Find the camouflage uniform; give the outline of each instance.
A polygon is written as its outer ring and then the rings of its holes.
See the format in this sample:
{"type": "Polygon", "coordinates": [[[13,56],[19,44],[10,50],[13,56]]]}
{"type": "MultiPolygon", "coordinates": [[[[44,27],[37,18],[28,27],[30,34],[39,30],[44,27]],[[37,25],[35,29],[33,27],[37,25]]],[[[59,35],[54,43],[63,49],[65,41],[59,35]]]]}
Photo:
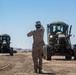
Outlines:
{"type": "Polygon", "coordinates": [[[41,70],[42,68],[42,61],[43,47],[44,43],[43,39],[44,33],[44,28],[40,29],[39,29],[29,32],[27,35],[28,37],[33,36],[33,41],[34,39],[32,50],[32,54],[34,65],[34,69],[36,70],[37,69],[41,70]],[[38,59],[39,59],[39,60],[38,61],[38,59]]]}

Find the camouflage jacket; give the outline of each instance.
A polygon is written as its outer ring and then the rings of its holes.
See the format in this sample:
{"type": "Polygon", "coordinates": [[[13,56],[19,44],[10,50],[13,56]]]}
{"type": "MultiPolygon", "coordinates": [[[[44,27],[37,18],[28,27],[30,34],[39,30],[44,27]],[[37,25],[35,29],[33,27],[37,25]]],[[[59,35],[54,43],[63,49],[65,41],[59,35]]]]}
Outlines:
{"type": "Polygon", "coordinates": [[[43,42],[44,33],[44,29],[39,29],[32,31],[27,34],[28,37],[33,36],[33,46],[41,46],[45,45],[44,40],[43,42]]]}

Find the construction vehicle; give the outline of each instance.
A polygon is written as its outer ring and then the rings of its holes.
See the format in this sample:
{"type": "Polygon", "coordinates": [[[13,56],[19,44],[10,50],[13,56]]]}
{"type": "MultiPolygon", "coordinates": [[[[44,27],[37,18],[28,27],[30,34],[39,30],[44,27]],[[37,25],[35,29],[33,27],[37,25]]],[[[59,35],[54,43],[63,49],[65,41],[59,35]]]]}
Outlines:
{"type": "Polygon", "coordinates": [[[10,47],[10,41],[11,39],[9,35],[7,34],[1,34],[0,37],[0,53],[10,53],[11,56],[13,56],[13,49],[14,48],[10,47]]]}
{"type": "Polygon", "coordinates": [[[70,38],[72,36],[76,36],[72,34],[71,33],[72,25],[70,26],[67,24],[63,22],[57,21],[59,22],[52,22],[52,23],[47,25],[47,36],[48,44],[43,47],[43,52],[44,52],[43,56],[44,54],[43,58],[49,60],[51,60],[52,56],[56,55],[61,56],[65,56],[65,59],[69,60],[73,59],[72,58],[73,55],[75,60],[76,60],[76,45],[73,45],[73,48],[72,46],[70,38]]]}

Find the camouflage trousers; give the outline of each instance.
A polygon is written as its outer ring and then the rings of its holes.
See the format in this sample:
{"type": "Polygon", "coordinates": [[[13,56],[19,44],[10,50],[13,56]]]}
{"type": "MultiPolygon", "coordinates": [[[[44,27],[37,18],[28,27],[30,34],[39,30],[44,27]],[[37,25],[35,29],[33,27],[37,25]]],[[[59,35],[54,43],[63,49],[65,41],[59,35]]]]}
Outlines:
{"type": "Polygon", "coordinates": [[[34,64],[34,69],[36,70],[37,69],[41,70],[42,68],[42,58],[43,50],[43,46],[34,46],[32,51],[32,55],[34,64]]]}

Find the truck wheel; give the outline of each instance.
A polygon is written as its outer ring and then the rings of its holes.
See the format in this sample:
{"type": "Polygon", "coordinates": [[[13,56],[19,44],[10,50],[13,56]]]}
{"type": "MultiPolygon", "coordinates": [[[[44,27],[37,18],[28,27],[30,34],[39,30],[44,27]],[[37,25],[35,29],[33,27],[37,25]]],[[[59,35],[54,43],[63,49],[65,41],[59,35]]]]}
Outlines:
{"type": "Polygon", "coordinates": [[[13,48],[10,48],[10,55],[13,56],[13,48]]]}
{"type": "Polygon", "coordinates": [[[51,52],[52,53],[51,51],[51,47],[48,47],[47,45],[47,57],[46,55],[47,60],[51,60],[51,54],[52,56],[51,52]]]}
{"type": "Polygon", "coordinates": [[[76,45],[75,44],[73,49],[74,51],[74,60],[76,60],[76,45]]]}

